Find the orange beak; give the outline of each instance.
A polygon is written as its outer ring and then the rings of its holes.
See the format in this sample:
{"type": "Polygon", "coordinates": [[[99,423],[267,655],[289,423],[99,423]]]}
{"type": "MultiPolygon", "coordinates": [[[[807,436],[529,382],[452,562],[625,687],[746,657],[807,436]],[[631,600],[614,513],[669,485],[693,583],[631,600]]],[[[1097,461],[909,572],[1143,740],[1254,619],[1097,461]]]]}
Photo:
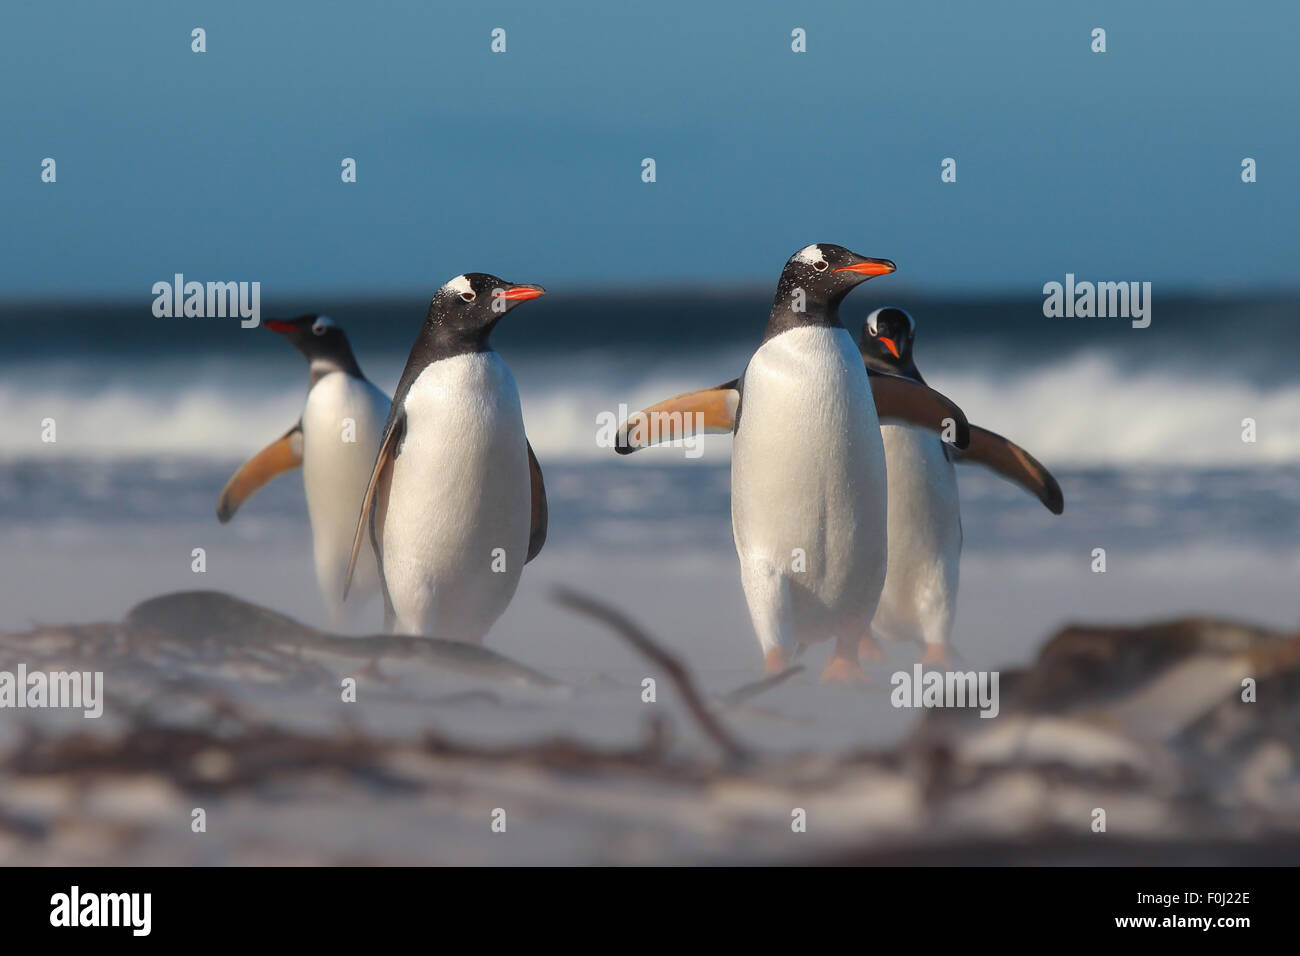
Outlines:
{"type": "Polygon", "coordinates": [[[269,330],[282,333],[297,331],[298,327],[291,323],[277,320],[267,320],[262,324],[269,330]]]}
{"type": "Polygon", "coordinates": [[[533,299],[545,295],[545,289],[539,286],[529,285],[517,285],[506,290],[502,293],[502,297],[507,300],[518,301],[533,299]]]}
{"type": "Polygon", "coordinates": [[[892,273],[896,271],[896,266],[892,261],[880,259],[867,259],[862,262],[832,270],[837,273],[847,271],[869,276],[878,276],[892,273]]]}
{"type": "Polygon", "coordinates": [[[882,336],[878,337],[878,341],[885,345],[895,358],[901,358],[900,352],[894,340],[888,337],[882,336]]]}

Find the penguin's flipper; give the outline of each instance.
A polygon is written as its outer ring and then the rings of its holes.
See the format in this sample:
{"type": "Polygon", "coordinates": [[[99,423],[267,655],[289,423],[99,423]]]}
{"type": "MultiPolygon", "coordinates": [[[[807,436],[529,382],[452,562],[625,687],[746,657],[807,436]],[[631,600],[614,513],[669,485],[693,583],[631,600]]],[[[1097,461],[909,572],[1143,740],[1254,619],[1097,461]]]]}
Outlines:
{"type": "Polygon", "coordinates": [[[641,448],[701,433],[731,433],[734,429],[740,403],[739,378],[721,385],[676,396],[633,414],[620,426],[616,440],[616,452],[626,455],[641,448]]]}
{"type": "Polygon", "coordinates": [[[970,426],[971,441],[969,447],[957,453],[954,457],[958,463],[969,463],[985,465],[1006,479],[1021,486],[1034,495],[1054,514],[1062,515],[1064,506],[1063,493],[1056,479],[1044,466],[1020,446],[997,434],[977,426],[970,426]]]}
{"type": "Polygon", "coordinates": [[[530,445],[526,441],[530,476],[531,510],[530,535],[525,563],[534,559],[541,551],[546,539],[548,522],[548,508],[543,477],[540,465],[530,445]]]}
{"type": "Polygon", "coordinates": [[[905,377],[869,371],[870,384],[878,415],[881,420],[891,419],[900,423],[926,429],[938,433],[958,449],[966,449],[971,442],[971,427],[961,409],[949,399],[920,382],[905,377]],[[953,434],[947,435],[950,421],[953,434]]]}
{"type": "Polygon", "coordinates": [[[301,420],[283,435],[240,466],[221,492],[217,507],[218,522],[226,523],[232,518],[243,502],[259,488],[281,473],[302,466],[303,438],[301,420]]]}
{"type": "MultiPolygon", "coordinates": [[[[381,583],[383,583],[381,542],[371,519],[380,485],[384,486],[382,490],[385,500],[380,510],[386,512],[387,487],[391,479],[391,467],[405,431],[405,414],[394,408],[388,429],[382,443],[364,496],[362,501],[349,562],[343,586],[343,600],[347,598],[363,538],[368,530],[371,534],[372,545],[376,548],[376,557],[380,570],[381,583]]],[[[385,583],[383,588],[386,604],[388,599],[385,583]]]]}

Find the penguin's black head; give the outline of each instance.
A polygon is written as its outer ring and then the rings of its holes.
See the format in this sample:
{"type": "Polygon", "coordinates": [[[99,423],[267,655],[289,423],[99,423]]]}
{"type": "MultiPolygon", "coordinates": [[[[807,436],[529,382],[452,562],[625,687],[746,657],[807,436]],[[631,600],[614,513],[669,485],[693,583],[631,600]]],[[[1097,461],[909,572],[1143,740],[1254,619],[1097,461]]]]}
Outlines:
{"type": "Polygon", "coordinates": [[[467,273],[453,278],[436,291],[431,301],[426,320],[435,336],[450,349],[463,351],[485,349],[488,335],[502,317],[522,302],[545,295],[545,289],[536,285],[511,283],[493,275],[484,273],[467,273]]]}
{"type": "Polygon", "coordinates": [[[913,357],[913,347],[915,335],[915,322],[909,313],[898,307],[884,307],[871,312],[864,321],[859,346],[864,359],[875,369],[919,379],[913,357]]]}
{"type": "Polygon", "coordinates": [[[891,260],[861,256],[841,246],[827,243],[807,245],[789,258],[783,271],[777,294],[778,303],[782,300],[795,311],[800,311],[799,305],[810,303],[835,308],[854,287],[872,277],[892,273],[897,268],[891,260]]]}
{"type": "Polygon", "coordinates": [[[355,373],[356,363],[345,332],[328,316],[321,314],[305,314],[289,319],[275,319],[264,322],[266,328],[279,334],[290,341],[314,366],[333,367],[360,375],[359,369],[355,373]]]}

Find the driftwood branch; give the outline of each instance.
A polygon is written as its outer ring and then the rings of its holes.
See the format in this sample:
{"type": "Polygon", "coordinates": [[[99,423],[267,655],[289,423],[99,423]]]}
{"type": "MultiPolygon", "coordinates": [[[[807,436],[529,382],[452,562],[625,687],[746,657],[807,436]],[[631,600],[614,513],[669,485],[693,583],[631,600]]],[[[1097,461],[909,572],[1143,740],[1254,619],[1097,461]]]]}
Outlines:
{"type": "Polygon", "coordinates": [[[778,673],[746,684],[728,693],[720,699],[725,706],[732,707],[737,706],[783,683],[806,669],[803,665],[793,665],[778,673]]]}
{"type": "Polygon", "coordinates": [[[678,657],[655,641],[634,622],[620,611],[598,600],[567,588],[557,588],[554,593],[555,600],[564,607],[600,621],[624,639],[636,650],[667,675],[678,691],[689,712],[704,733],[732,760],[741,760],[751,756],[748,748],[741,744],[717,718],[707,705],[688,670],[678,657]]]}

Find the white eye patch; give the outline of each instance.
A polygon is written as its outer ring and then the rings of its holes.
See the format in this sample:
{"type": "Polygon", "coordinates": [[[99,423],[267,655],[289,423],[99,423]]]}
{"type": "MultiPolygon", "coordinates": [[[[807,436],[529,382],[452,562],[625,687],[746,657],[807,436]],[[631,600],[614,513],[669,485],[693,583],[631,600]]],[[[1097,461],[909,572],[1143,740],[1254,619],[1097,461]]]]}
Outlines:
{"type": "Polygon", "coordinates": [[[463,296],[468,293],[472,298],[476,296],[471,284],[465,275],[460,275],[446,282],[443,288],[454,294],[463,296]]]}
{"type": "Polygon", "coordinates": [[[867,333],[874,337],[878,334],[877,317],[882,310],[878,309],[869,314],[866,321],[867,333]]]}
{"type": "Polygon", "coordinates": [[[812,264],[826,260],[818,244],[812,244],[805,247],[795,254],[794,259],[800,262],[808,264],[812,264]]]}
{"type": "Polygon", "coordinates": [[[311,328],[313,333],[318,336],[323,335],[327,329],[335,327],[333,320],[327,316],[322,315],[316,318],[311,328]]]}

